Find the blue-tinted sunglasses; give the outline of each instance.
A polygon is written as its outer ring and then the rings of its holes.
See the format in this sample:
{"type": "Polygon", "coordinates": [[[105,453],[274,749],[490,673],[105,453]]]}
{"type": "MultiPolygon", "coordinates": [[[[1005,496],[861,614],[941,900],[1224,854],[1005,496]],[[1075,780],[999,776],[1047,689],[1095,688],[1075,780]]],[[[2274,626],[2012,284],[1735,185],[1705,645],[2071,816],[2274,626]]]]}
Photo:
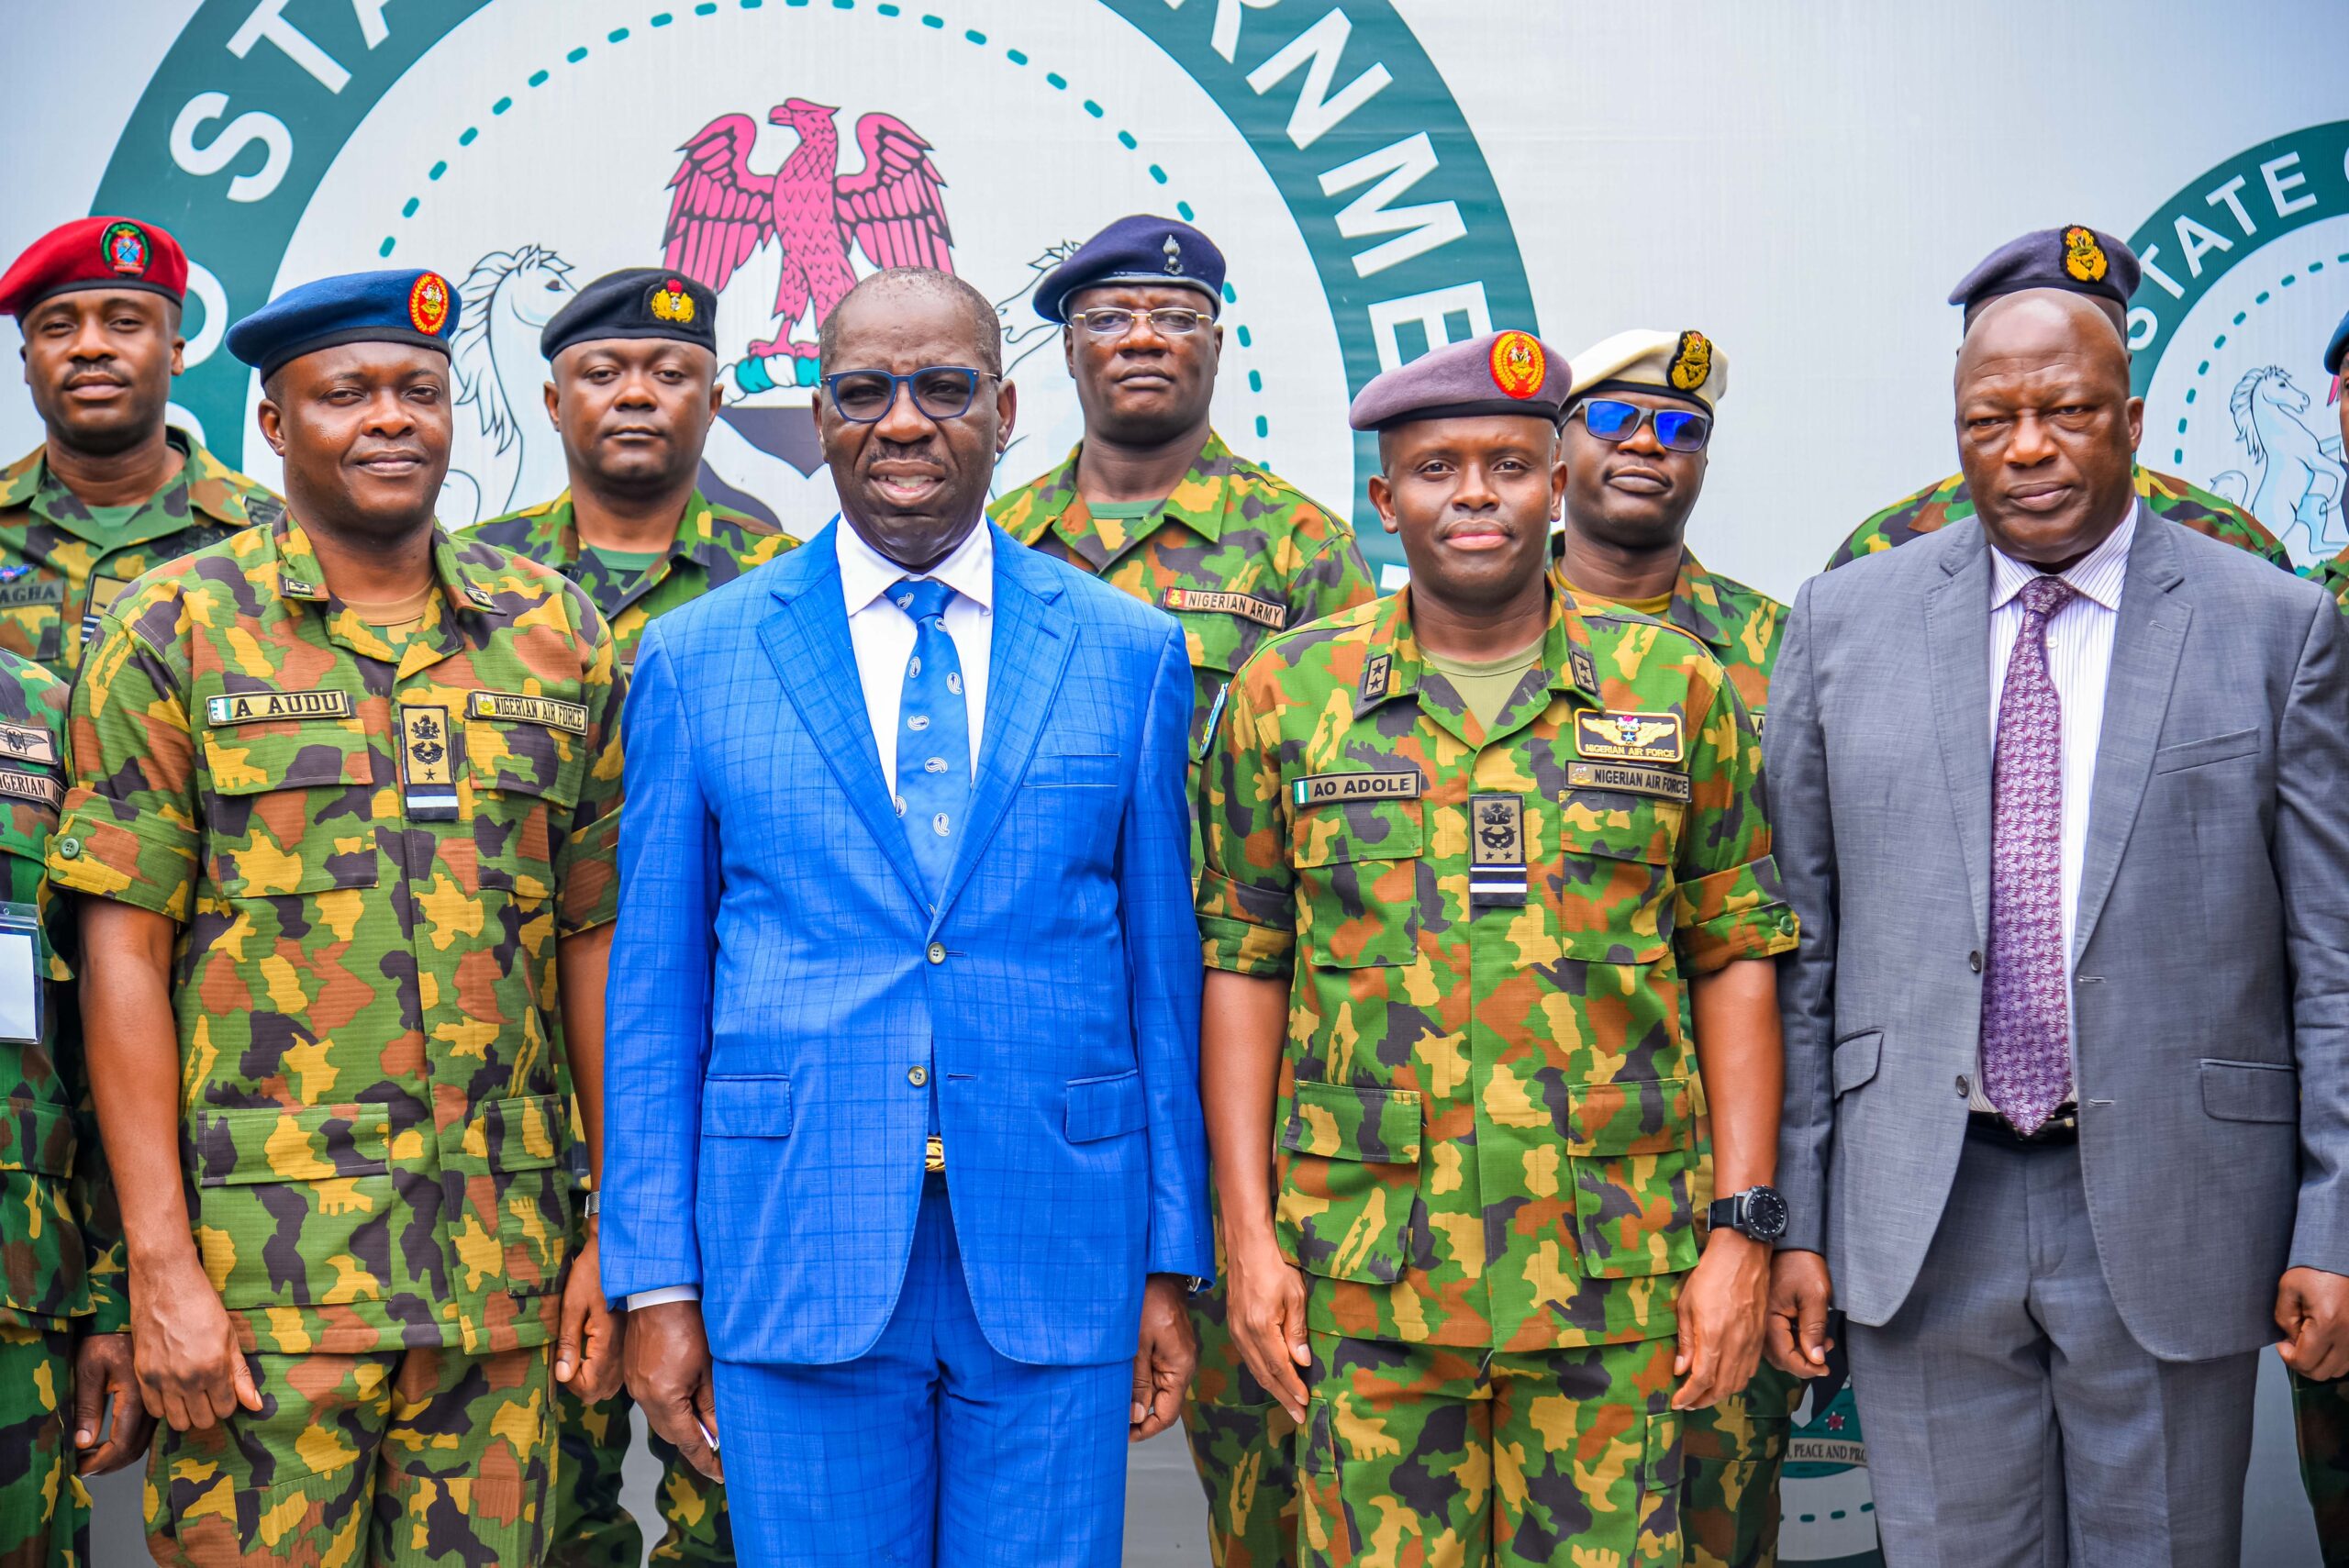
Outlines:
{"type": "Polygon", "coordinates": [[[1621,400],[1607,398],[1586,398],[1576,408],[1591,436],[1612,444],[1626,443],[1651,417],[1658,443],[1666,450],[1684,452],[1702,451],[1709,442],[1712,421],[1709,415],[1692,410],[1648,408],[1621,400]]]}

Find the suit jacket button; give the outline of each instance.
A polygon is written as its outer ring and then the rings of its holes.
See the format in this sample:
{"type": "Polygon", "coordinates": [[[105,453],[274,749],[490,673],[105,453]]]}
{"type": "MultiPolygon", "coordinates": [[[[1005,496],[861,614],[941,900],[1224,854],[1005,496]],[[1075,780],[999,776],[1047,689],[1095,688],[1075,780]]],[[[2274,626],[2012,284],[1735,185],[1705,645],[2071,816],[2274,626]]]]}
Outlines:
{"type": "Polygon", "coordinates": [[[928,1074],[924,1066],[918,1064],[909,1068],[907,1076],[908,1084],[918,1088],[926,1085],[928,1074]]]}
{"type": "Polygon", "coordinates": [[[1971,1087],[1968,1076],[1965,1074],[1958,1074],[1955,1079],[1955,1087],[1958,1096],[1963,1099],[1971,1097],[1971,1087]]]}
{"type": "Polygon", "coordinates": [[[947,951],[941,943],[933,942],[927,948],[927,958],[931,964],[941,964],[947,957],[947,951]]]}
{"type": "Polygon", "coordinates": [[[1971,972],[1977,974],[1983,972],[1983,958],[1979,950],[1969,953],[1967,962],[1971,972]]]}

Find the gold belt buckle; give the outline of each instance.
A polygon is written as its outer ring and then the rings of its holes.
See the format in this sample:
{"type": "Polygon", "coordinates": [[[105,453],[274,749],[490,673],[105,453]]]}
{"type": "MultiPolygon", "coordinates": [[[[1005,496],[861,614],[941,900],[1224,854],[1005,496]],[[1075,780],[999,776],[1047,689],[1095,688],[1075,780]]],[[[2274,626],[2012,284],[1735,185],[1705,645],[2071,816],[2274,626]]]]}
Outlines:
{"type": "Polygon", "coordinates": [[[942,1138],[932,1134],[926,1139],[924,1164],[925,1172],[932,1173],[942,1173],[945,1169],[942,1138]]]}

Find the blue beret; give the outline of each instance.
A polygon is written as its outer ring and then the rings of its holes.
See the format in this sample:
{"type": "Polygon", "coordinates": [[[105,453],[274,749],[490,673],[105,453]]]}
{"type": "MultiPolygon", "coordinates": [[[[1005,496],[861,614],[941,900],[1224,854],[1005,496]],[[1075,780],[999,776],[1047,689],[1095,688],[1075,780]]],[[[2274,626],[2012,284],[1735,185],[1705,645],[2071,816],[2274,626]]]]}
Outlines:
{"type": "Polygon", "coordinates": [[[2344,364],[2349,364],[2349,315],[2345,315],[2333,333],[2324,355],[2323,367],[2329,373],[2338,376],[2344,374],[2344,364]]]}
{"type": "Polygon", "coordinates": [[[296,357],[335,345],[372,341],[407,343],[448,353],[462,306],[456,292],[444,276],[429,270],[393,270],[326,278],[295,287],[235,324],[226,333],[226,347],[240,361],[258,369],[265,380],[296,357]]]}
{"type": "Polygon", "coordinates": [[[564,349],[581,342],[622,339],[662,338],[695,344],[716,352],[715,318],[717,297],[711,289],[682,273],[663,269],[636,268],[608,273],[585,285],[545,325],[540,340],[541,353],[551,361],[564,349]]]}
{"type": "Polygon", "coordinates": [[[1353,400],[1349,422],[1355,430],[1375,431],[1421,420],[1517,414],[1556,421],[1574,380],[1567,361],[1528,332],[1506,330],[1441,347],[1371,380],[1353,400]]]}
{"type": "Polygon", "coordinates": [[[1142,214],[1119,218],[1086,241],[1042,280],[1033,295],[1038,312],[1047,321],[1065,323],[1064,305],[1069,295],[1090,287],[1119,284],[1192,288],[1209,295],[1212,310],[1219,314],[1227,263],[1220,250],[1201,231],[1178,220],[1142,214]]]}
{"type": "Polygon", "coordinates": [[[1968,324],[1982,306],[2005,295],[2042,288],[2060,289],[2111,301],[2125,309],[2141,279],[2141,264],[2125,242],[2110,235],[2079,225],[2032,231],[2000,247],[1976,265],[1950,293],[1948,303],[1964,306],[1968,324]]]}

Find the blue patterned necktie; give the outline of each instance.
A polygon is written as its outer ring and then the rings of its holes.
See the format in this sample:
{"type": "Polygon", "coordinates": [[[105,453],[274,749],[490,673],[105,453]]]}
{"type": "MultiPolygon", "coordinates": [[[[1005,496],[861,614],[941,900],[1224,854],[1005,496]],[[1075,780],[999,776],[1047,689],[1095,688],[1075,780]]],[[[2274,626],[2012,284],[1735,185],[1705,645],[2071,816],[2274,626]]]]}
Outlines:
{"type": "Polygon", "coordinates": [[[933,578],[906,578],[889,589],[890,598],[916,622],[916,636],[902,690],[896,751],[896,808],[934,901],[943,891],[963,829],[971,789],[968,712],[959,656],[942,617],[956,591],[933,578]]]}

